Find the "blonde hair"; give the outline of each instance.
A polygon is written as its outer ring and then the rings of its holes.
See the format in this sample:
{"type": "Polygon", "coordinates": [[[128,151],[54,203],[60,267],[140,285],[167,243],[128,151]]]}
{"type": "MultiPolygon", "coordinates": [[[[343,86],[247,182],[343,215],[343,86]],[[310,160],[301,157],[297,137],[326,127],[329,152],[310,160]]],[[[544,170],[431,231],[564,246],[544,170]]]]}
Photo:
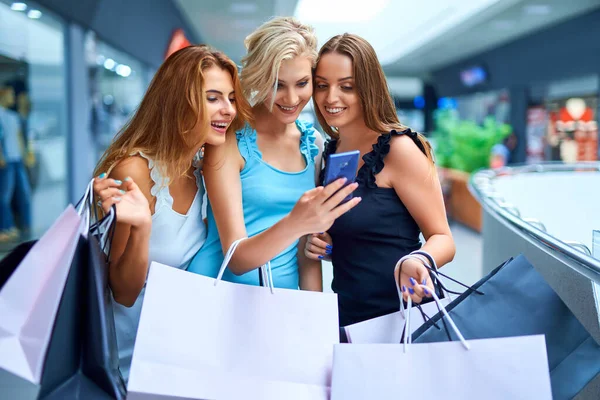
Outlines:
{"type": "Polygon", "coordinates": [[[95,176],[103,172],[109,173],[118,162],[137,152],[142,152],[156,161],[162,173],[172,181],[188,172],[195,153],[205,141],[205,135],[194,139],[190,133],[197,125],[207,127],[203,132],[208,132],[210,122],[206,113],[205,95],[203,87],[204,81],[204,71],[215,65],[231,74],[236,100],[237,115],[228,130],[228,135],[240,128],[250,117],[250,107],[242,95],[236,64],[222,53],[204,45],[196,45],[184,48],[171,55],[160,67],[149,86],[146,93],[133,117],[125,125],[105,152],[95,170],[95,176]]]}
{"type": "MultiPolygon", "coordinates": [[[[326,42],[320,50],[318,60],[326,54],[335,53],[349,57],[353,64],[353,74],[356,90],[362,106],[365,124],[370,130],[383,133],[393,130],[401,131],[408,129],[400,123],[393,100],[388,88],[386,78],[373,47],[364,39],[356,35],[347,33],[335,36],[326,42]]],[[[314,108],[318,121],[325,132],[331,137],[339,138],[338,132],[328,125],[313,97],[314,108]]],[[[417,133],[414,139],[420,142],[423,151],[429,160],[433,162],[432,148],[427,139],[422,134],[417,133]]]]}
{"type": "Polygon", "coordinates": [[[292,59],[299,56],[305,56],[311,59],[314,68],[317,57],[317,40],[313,27],[301,23],[293,17],[275,17],[262,25],[245,39],[247,53],[242,60],[241,80],[244,93],[252,106],[264,103],[269,94],[273,93],[273,99],[267,107],[271,110],[273,106],[274,98],[277,87],[278,73],[283,61],[292,59]]]}

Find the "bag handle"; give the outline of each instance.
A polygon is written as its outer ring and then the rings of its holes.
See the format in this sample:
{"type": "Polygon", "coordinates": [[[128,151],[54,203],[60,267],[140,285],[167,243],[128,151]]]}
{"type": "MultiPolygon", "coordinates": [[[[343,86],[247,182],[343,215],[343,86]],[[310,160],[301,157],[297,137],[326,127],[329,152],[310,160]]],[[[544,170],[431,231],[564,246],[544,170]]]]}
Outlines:
{"type": "MultiPolygon", "coordinates": [[[[221,279],[222,281],[222,276],[239,244],[248,238],[244,237],[236,240],[232,243],[227,252],[222,263],[218,274],[214,284],[216,286],[221,279]]],[[[268,262],[259,268],[259,276],[266,285],[270,290],[273,295],[274,293],[274,287],[272,275],[271,264],[269,260],[268,262]]]]}
{"type": "Polygon", "coordinates": [[[85,237],[91,232],[101,232],[99,240],[103,248],[105,247],[108,240],[108,236],[114,234],[114,229],[109,229],[114,226],[113,222],[116,222],[116,209],[114,205],[109,211],[109,213],[99,220],[98,219],[97,211],[95,205],[93,204],[94,198],[93,184],[95,179],[91,179],[87,186],[83,195],[77,203],[76,206],[77,213],[83,218],[80,227],[81,234],[85,237]],[[93,211],[96,222],[92,225],[92,213],[93,211]]]}
{"type": "MultiPolygon", "coordinates": [[[[448,313],[445,307],[441,302],[435,291],[431,292],[433,298],[437,305],[440,310],[447,319],[450,325],[457,336],[466,350],[470,350],[470,346],[464,338],[462,334],[448,313]]],[[[410,332],[410,310],[412,305],[412,301],[409,296],[407,303],[407,316],[405,319],[405,324],[404,328],[405,332],[410,332]]],[[[408,347],[412,342],[412,335],[408,334],[409,335],[405,335],[403,343],[404,345],[404,352],[407,352],[408,347]]],[[[422,285],[417,285],[424,289],[430,290],[426,285],[422,285]]]]}

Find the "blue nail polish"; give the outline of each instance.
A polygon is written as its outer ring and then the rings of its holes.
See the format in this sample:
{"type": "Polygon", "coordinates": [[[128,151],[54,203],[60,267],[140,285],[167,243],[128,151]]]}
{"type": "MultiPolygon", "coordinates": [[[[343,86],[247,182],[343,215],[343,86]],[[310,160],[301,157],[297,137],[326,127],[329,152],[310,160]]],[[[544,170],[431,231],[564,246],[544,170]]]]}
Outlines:
{"type": "Polygon", "coordinates": [[[104,179],[107,175],[106,173],[102,173],[97,177],[100,179],[104,179]]]}
{"type": "Polygon", "coordinates": [[[120,180],[115,180],[115,182],[117,185],[121,185],[122,183],[122,181],[120,180]]]}
{"type": "Polygon", "coordinates": [[[329,255],[333,254],[332,253],[332,251],[328,249],[327,251],[326,249],[326,254],[329,255]]]}
{"type": "Polygon", "coordinates": [[[324,234],[324,232],[320,232],[319,234],[324,234]]]}
{"type": "Polygon", "coordinates": [[[119,191],[121,194],[125,194],[126,192],[123,190],[119,190],[119,191]]]}
{"type": "Polygon", "coordinates": [[[129,177],[127,177],[123,180],[125,181],[129,181],[132,179],[129,177]]]}
{"type": "Polygon", "coordinates": [[[401,289],[402,292],[406,292],[406,287],[403,285],[401,289]]]}
{"type": "Polygon", "coordinates": [[[424,278],[422,282],[422,285],[426,285],[427,281],[427,278],[424,278]]]}
{"type": "Polygon", "coordinates": [[[409,293],[412,295],[415,293],[413,289],[412,288],[408,288],[409,293]]]}
{"type": "Polygon", "coordinates": [[[332,246],[331,245],[327,245],[326,248],[328,250],[332,250],[332,246]]]}
{"type": "Polygon", "coordinates": [[[424,291],[425,295],[429,295],[431,293],[426,289],[424,289],[424,291]]]}
{"type": "Polygon", "coordinates": [[[317,257],[320,259],[324,259],[324,257],[320,255],[320,256],[317,257]]]}
{"type": "Polygon", "coordinates": [[[411,285],[415,286],[417,283],[415,279],[411,277],[410,276],[409,282],[410,280],[411,285]]]}

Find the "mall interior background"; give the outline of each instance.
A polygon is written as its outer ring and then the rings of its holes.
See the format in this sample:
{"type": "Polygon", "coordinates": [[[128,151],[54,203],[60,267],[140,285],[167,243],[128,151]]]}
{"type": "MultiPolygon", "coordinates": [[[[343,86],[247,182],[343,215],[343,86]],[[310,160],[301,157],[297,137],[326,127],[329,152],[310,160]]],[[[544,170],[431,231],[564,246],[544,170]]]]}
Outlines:
{"type": "MultiPolygon", "coordinates": [[[[471,171],[488,166],[492,144],[509,143],[509,163],[525,163],[546,160],[596,160],[598,156],[597,123],[600,77],[600,0],[495,0],[479,0],[459,5],[452,1],[391,2],[383,0],[369,1],[370,10],[349,15],[348,6],[335,20],[337,2],[301,0],[219,1],[171,0],[44,0],[20,2],[0,0],[0,85],[12,90],[12,96],[0,96],[0,107],[19,115],[24,140],[32,154],[22,154],[32,192],[30,203],[33,223],[29,232],[0,241],[0,253],[6,252],[20,240],[41,236],[68,203],[78,201],[103,150],[137,106],[156,69],[160,66],[173,39],[184,37],[192,43],[207,43],[225,51],[239,63],[243,50],[243,38],[272,15],[294,15],[316,26],[320,43],[333,34],[345,31],[359,33],[374,43],[383,64],[402,122],[432,138],[458,245],[457,257],[462,264],[481,257],[478,234],[482,224],[473,206],[465,183],[471,171]],[[387,6],[396,12],[384,12],[386,20],[374,29],[372,25],[380,17],[375,6],[387,6]]],[[[311,108],[301,117],[314,120],[311,108]]]]}

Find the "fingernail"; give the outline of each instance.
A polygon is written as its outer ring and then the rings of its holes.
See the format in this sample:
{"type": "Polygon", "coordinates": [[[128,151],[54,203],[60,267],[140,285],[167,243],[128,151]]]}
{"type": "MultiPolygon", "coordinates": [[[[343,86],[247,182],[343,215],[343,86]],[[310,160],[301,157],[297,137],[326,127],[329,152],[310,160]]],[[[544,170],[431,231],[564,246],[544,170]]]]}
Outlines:
{"type": "Polygon", "coordinates": [[[343,177],[345,178],[340,179],[342,180],[342,183],[346,183],[347,182],[347,178],[343,177]]]}
{"type": "Polygon", "coordinates": [[[406,292],[406,288],[404,284],[401,289],[403,291],[401,292],[406,292]]]}
{"type": "Polygon", "coordinates": [[[356,201],[356,202],[360,202],[362,199],[362,197],[355,197],[356,201]]]}
{"type": "Polygon", "coordinates": [[[320,256],[317,257],[320,259],[324,259],[324,257],[320,255],[320,256]]]}
{"type": "Polygon", "coordinates": [[[332,246],[330,245],[326,245],[326,249],[331,250],[332,250],[332,246]]]}
{"type": "Polygon", "coordinates": [[[431,293],[426,289],[424,287],[424,291],[425,295],[429,295],[431,293]]]}
{"type": "Polygon", "coordinates": [[[414,294],[414,290],[412,288],[408,288],[409,293],[412,295],[414,294]]]}
{"type": "Polygon", "coordinates": [[[417,284],[416,280],[414,278],[410,277],[409,282],[410,280],[411,285],[414,286],[417,284]]]}
{"type": "Polygon", "coordinates": [[[118,202],[119,201],[121,201],[121,197],[113,197],[114,200],[118,202]]]}
{"type": "Polygon", "coordinates": [[[422,282],[422,285],[426,285],[427,281],[427,278],[424,278],[422,282]]]}
{"type": "Polygon", "coordinates": [[[332,254],[332,250],[331,249],[327,249],[326,252],[327,255],[331,255],[332,254]]]}
{"type": "Polygon", "coordinates": [[[324,232],[320,232],[319,234],[324,234],[324,232]]]}
{"type": "Polygon", "coordinates": [[[132,179],[129,177],[127,177],[123,180],[125,181],[129,181],[132,179]]]}
{"type": "Polygon", "coordinates": [[[106,173],[102,173],[97,177],[100,179],[104,179],[107,175],[106,173]]]}
{"type": "Polygon", "coordinates": [[[121,185],[122,183],[123,182],[119,180],[115,180],[115,182],[117,185],[121,185]]]}
{"type": "Polygon", "coordinates": [[[119,193],[123,194],[127,193],[123,190],[119,190],[119,193]]]}

